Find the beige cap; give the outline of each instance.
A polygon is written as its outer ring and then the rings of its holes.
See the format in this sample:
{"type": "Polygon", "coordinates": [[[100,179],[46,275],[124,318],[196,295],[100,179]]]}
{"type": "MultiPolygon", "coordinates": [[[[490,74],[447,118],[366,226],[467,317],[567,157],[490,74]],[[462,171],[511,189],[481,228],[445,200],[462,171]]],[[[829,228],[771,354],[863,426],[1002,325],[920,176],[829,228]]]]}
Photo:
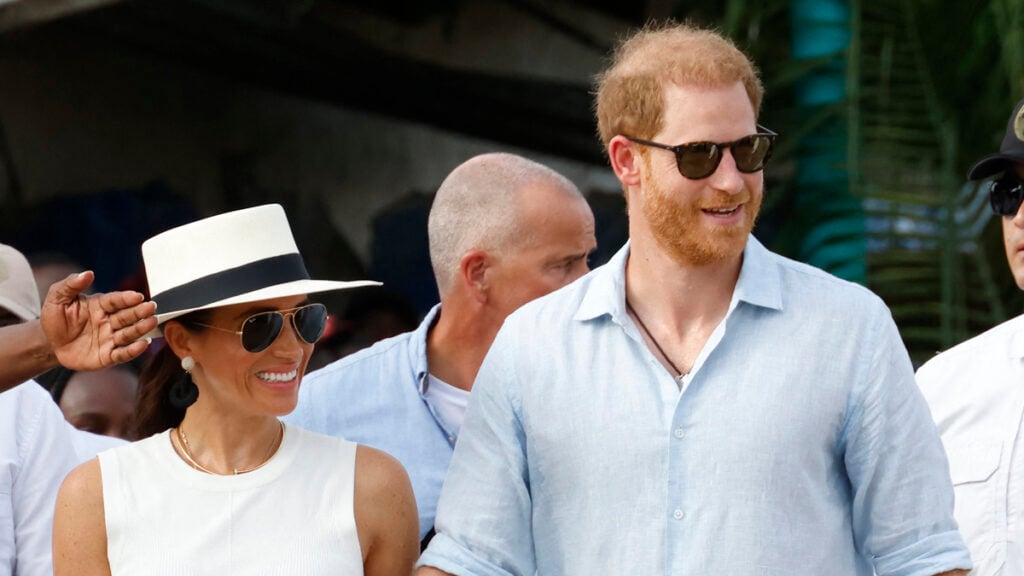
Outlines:
{"type": "Polygon", "coordinates": [[[41,307],[38,291],[31,267],[23,254],[11,246],[0,244],[0,307],[8,310],[26,321],[40,317],[41,307]]]}

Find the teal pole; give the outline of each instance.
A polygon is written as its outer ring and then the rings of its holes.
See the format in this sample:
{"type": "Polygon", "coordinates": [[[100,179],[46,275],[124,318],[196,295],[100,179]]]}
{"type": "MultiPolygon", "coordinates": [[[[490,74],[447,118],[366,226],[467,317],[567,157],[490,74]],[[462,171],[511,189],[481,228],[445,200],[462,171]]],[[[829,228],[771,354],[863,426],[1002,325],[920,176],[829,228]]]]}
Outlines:
{"type": "Polygon", "coordinates": [[[785,225],[801,227],[797,258],[851,281],[866,283],[866,229],[863,205],[851,194],[848,151],[847,78],[847,53],[851,43],[852,31],[851,8],[844,0],[793,0],[791,5],[792,31],[792,57],[797,60],[831,58],[828,62],[803,78],[796,84],[796,102],[800,117],[817,121],[814,129],[799,142],[797,151],[795,212],[785,225]]]}

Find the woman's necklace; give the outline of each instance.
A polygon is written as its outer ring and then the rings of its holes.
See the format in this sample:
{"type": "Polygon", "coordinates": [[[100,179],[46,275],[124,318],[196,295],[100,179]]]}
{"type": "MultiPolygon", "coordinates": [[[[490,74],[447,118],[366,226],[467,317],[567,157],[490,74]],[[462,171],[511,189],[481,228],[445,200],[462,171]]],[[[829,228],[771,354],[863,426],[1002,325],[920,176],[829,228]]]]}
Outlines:
{"type": "MultiPolygon", "coordinates": [[[[182,449],[182,454],[190,465],[197,470],[213,475],[220,475],[200,465],[191,454],[190,447],[187,436],[180,424],[177,428],[177,434],[180,445],[182,449]]],[[[278,434],[270,445],[266,456],[262,462],[252,467],[240,470],[236,468],[233,471],[234,476],[254,471],[266,465],[273,457],[280,445],[284,432],[284,424],[279,420],[280,429],[278,434]]]]}
{"type": "Polygon", "coordinates": [[[625,302],[628,311],[637,321],[640,327],[653,344],[661,356],[668,364],[674,372],[673,376],[676,381],[681,384],[683,379],[686,374],[679,369],[667,355],[653,335],[648,329],[637,312],[633,308],[627,298],[625,302]]]}

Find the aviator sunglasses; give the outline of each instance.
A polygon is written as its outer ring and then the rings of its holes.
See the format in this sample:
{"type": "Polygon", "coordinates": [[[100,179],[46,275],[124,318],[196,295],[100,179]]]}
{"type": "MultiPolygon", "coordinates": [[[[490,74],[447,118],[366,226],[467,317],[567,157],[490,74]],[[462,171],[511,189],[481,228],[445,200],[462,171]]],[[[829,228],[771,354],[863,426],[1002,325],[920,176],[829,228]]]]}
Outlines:
{"type": "Polygon", "coordinates": [[[319,340],[325,329],[328,314],[325,305],[318,303],[314,303],[287,310],[262,312],[246,317],[241,330],[231,330],[197,322],[192,324],[240,335],[243,348],[250,353],[258,353],[268,348],[278,337],[285,323],[285,317],[290,317],[291,323],[301,340],[309,344],[314,344],[319,340]]]}
{"type": "Polygon", "coordinates": [[[997,215],[1010,217],[1015,216],[1019,209],[1024,198],[1024,183],[1014,175],[1008,173],[1001,178],[990,183],[990,204],[992,209],[997,215]]]}
{"type": "Polygon", "coordinates": [[[720,143],[703,141],[672,146],[627,136],[628,140],[637,144],[668,150],[675,155],[677,167],[680,174],[689,179],[703,179],[713,174],[720,164],[725,149],[730,149],[738,170],[743,173],[752,173],[762,170],[771,156],[773,146],[777,133],[757,124],[758,132],[731,142],[720,143]]]}

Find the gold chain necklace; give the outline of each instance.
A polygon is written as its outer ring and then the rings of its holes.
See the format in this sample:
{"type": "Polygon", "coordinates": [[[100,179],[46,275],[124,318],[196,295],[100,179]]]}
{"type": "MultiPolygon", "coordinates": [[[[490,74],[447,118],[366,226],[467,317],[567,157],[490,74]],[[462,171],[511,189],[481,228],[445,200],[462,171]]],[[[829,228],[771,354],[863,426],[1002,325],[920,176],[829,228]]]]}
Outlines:
{"type": "MultiPolygon", "coordinates": [[[[190,465],[197,470],[213,475],[223,475],[210,470],[199,464],[191,454],[190,447],[187,436],[180,424],[176,430],[182,454],[190,465]]],[[[243,474],[254,471],[264,466],[269,462],[280,447],[280,442],[283,441],[284,427],[284,423],[279,420],[280,429],[279,433],[275,439],[270,445],[265,459],[260,463],[252,467],[243,470],[233,469],[233,475],[243,474]]]]}

